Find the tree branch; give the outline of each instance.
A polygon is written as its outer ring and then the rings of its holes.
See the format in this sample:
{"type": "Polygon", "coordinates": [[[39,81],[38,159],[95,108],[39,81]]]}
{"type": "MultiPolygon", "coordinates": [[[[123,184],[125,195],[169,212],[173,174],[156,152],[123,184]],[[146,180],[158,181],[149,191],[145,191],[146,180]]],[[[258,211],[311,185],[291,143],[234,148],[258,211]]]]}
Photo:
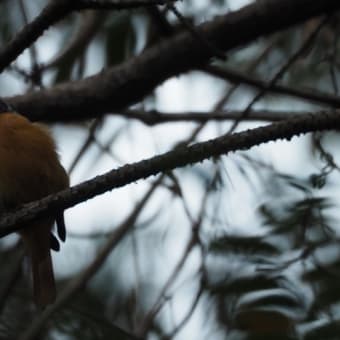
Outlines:
{"type": "Polygon", "coordinates": [[[273,93],[282,94],[305,100],[327,105],[333,107],[340,107],[340,97],[329,93],[320,92],[320,91],[311,89],[303,88],[296,89],[288,86],[278,84],[274,84],[270,85],[269,82],[263,80],[255,77],[247,75],[242,72],[236,71],[229,68],[215,66],[210,65],[201,69],[207,73],[233,83],[248,85],[257,88],[261,90],[265,90],[269,93],[273,93]]]}
{"type": "MultiPolygon", "coordinates": [[[[243,112],[239,110],[220,110],[212,112],[198,112],[192,111],[179,113],[175,112],[160,112],[155,110],[149,111],[145,111],[136,109],[125,111],[112,113],[112,115],[117,115],[125,118],[138,120],[149,126],[166,123],[187,122],[198,122],[202,123],[212,121],[223,121],[234,120],[240,118],[243,112]]],[[[288,119],[299,115],[306,114],[306,112],[277,111],[261,110],[253,110],[242,120],[249,121],[265,121],[274,122],[288,119]]]]}
{"type": "MultiPolygon", "coordinates": [[[[201,43],[187,31],[168,39],[156,46],[148,49],[138,57],[133,58],[119,66],[108,69],[99,74],[79,81],[60,84],[53,88],[32,92],[25,95],[5,99],[19,111],[28,115],[35,120],[39,120],[48,115],[46,121],[77,120],[79,116],[84,117],[122,109],[141,100],[157,86],[170,77],[201,67],[209,61],[212,55],[209,49],[204,50],[201,43]]],[[[340,2],[336,0],[317,1],[313,0],[287,0],[283,1],[271,0],[247,6],[237,11],[216,18],[212,21],[198,26],[197,29],[203,37],[217,47],[226,51],[245,44],[261,36],[267,35],[296,24],[315,16],[335,11],[340,8],[340,2]]]]}
{"type": "Polygon", "coordinates": [[[209,158],[216,157],[240,150],[246,150],[256,145],[281,139],[290,139],[294,136],[310,132],[340,129],[340,113],[334,113],[312,114],[276,123],[270,125],[216,138],[208,141],[199,143],[186,147],[179,147],[174,150],[136,163],[128,164],[87,181],[40,200],[28,204],[23,208],[15,212],[6,214],[0,218],[0,238],[19,229],[21,225],[36,218],[57,212],[70,207],[113,189],[121,187],[141,179],[178,168],[197,163],[209,158]]]}

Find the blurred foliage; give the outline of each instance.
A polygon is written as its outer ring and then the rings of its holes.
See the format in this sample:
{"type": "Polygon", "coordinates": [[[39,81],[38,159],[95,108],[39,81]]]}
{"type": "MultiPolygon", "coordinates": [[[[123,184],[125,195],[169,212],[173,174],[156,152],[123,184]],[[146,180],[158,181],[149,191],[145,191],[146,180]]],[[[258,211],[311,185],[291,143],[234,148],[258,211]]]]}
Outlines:
{"type": "Polygon", "coordinates": [[[329,198],[316,195],[319,188],[315,189],[310,178],[300,179],[278,174],[265,186],[271,188],[271,194],[267,191],[266,202],[260,205],[258,211],[266,230],[262,236],[232,235],[224,235],[213,239],[209,245],[210,256],[216,257],[223,255],[227,262],[224,264],[219,262],[219,269],[213,261],[209,260],[211,273],[207,289],[216,304],[218,319],[232,335],[237,329],[250,333],[241,339],[261,338],[266,339],[335,339],[338,331],[337,311],[340,297],[338,286],[340,274],[339,269],[340,258],[339,243],[336,235],[337,221],[329,211],[335,206],[329,198]],[[277,193],[278,188],[282,189],[280,197],[270,195],[277,193]],[[235,263],[230,270],[230,259],[235,263]],[[296,194],[304,196],[296,200],[296,194]]]}

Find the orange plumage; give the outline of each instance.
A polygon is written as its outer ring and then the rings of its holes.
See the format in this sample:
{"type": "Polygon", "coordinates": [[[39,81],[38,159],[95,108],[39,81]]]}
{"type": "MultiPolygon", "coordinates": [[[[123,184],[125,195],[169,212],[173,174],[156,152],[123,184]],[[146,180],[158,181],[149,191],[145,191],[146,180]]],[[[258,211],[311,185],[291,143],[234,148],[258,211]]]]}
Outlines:
{"type": "MultiPolygon", "coordinates": [[[[48,131],[38,124],[31,123],[27,118],[15,113],[5,112],[0,114],[0,203],[4,210],[9,210],[59,191],[69,186],[69,178],[59,161],[54,142],[48,131]]],[[[31,258],[33,278],[34,298],[37,305],[44,306],[55,301],[56,291],[50,249],[51,230],[56,218],[62,221],[63,215],[42,218],[31,222],[20,230],[21,235],[28,253],[31,258]]]]}

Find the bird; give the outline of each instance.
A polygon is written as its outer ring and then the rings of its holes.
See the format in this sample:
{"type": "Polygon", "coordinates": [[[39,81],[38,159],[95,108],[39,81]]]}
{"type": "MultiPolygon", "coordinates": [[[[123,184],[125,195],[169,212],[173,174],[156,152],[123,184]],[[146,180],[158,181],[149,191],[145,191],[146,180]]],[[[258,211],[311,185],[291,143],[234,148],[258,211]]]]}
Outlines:
{"type": "MultiPolygon", "coordinates": [[[[0,207],[3,212],[8,212],[32,201],[38,200],[46,196],[60,191],[69,187],[69,176],[60,162],[53,137],[45,126],[32,122],[22,115],[16,112],[4,101],[0,100],[0,207]]],[[[59,242],[51,231],[56,221],[58,235],[61,241],[65,241],[66,234],[63,210],[40,218],[35,219],[20,227],[19,232],[31,263],[33,283],[33,294],[35,305],[44,308],[56,300],[56,288],[51,255],[51,249],[59,251],[59,242]]]]}

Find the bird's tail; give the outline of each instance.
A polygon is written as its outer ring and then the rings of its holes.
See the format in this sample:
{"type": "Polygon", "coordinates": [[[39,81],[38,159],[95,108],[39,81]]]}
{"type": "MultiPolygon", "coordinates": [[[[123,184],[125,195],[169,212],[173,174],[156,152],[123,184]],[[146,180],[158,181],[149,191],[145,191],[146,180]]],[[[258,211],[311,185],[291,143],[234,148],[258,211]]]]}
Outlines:
{"type": "Polygon", "coordinates": [[[56,289],[50,247],[50,240],[49,242],[50,233],[48,229],[41,229],[37,228],[30,228],[30,230],[22,235],[31,259],[33,282],[33,288],[34,300],[37,306],[44,307],[54,302],[56,298],[56,289]]]}
{"type": "Polygon", "coordinates": [[[35,303],[39,306],[43,307],[54,302],[56,298],[56,289],[51,257],[50,248],[46,252],[42,253],[33,250],[31,257],[32,266],[33,282],[33,290],[35,303]]]}

